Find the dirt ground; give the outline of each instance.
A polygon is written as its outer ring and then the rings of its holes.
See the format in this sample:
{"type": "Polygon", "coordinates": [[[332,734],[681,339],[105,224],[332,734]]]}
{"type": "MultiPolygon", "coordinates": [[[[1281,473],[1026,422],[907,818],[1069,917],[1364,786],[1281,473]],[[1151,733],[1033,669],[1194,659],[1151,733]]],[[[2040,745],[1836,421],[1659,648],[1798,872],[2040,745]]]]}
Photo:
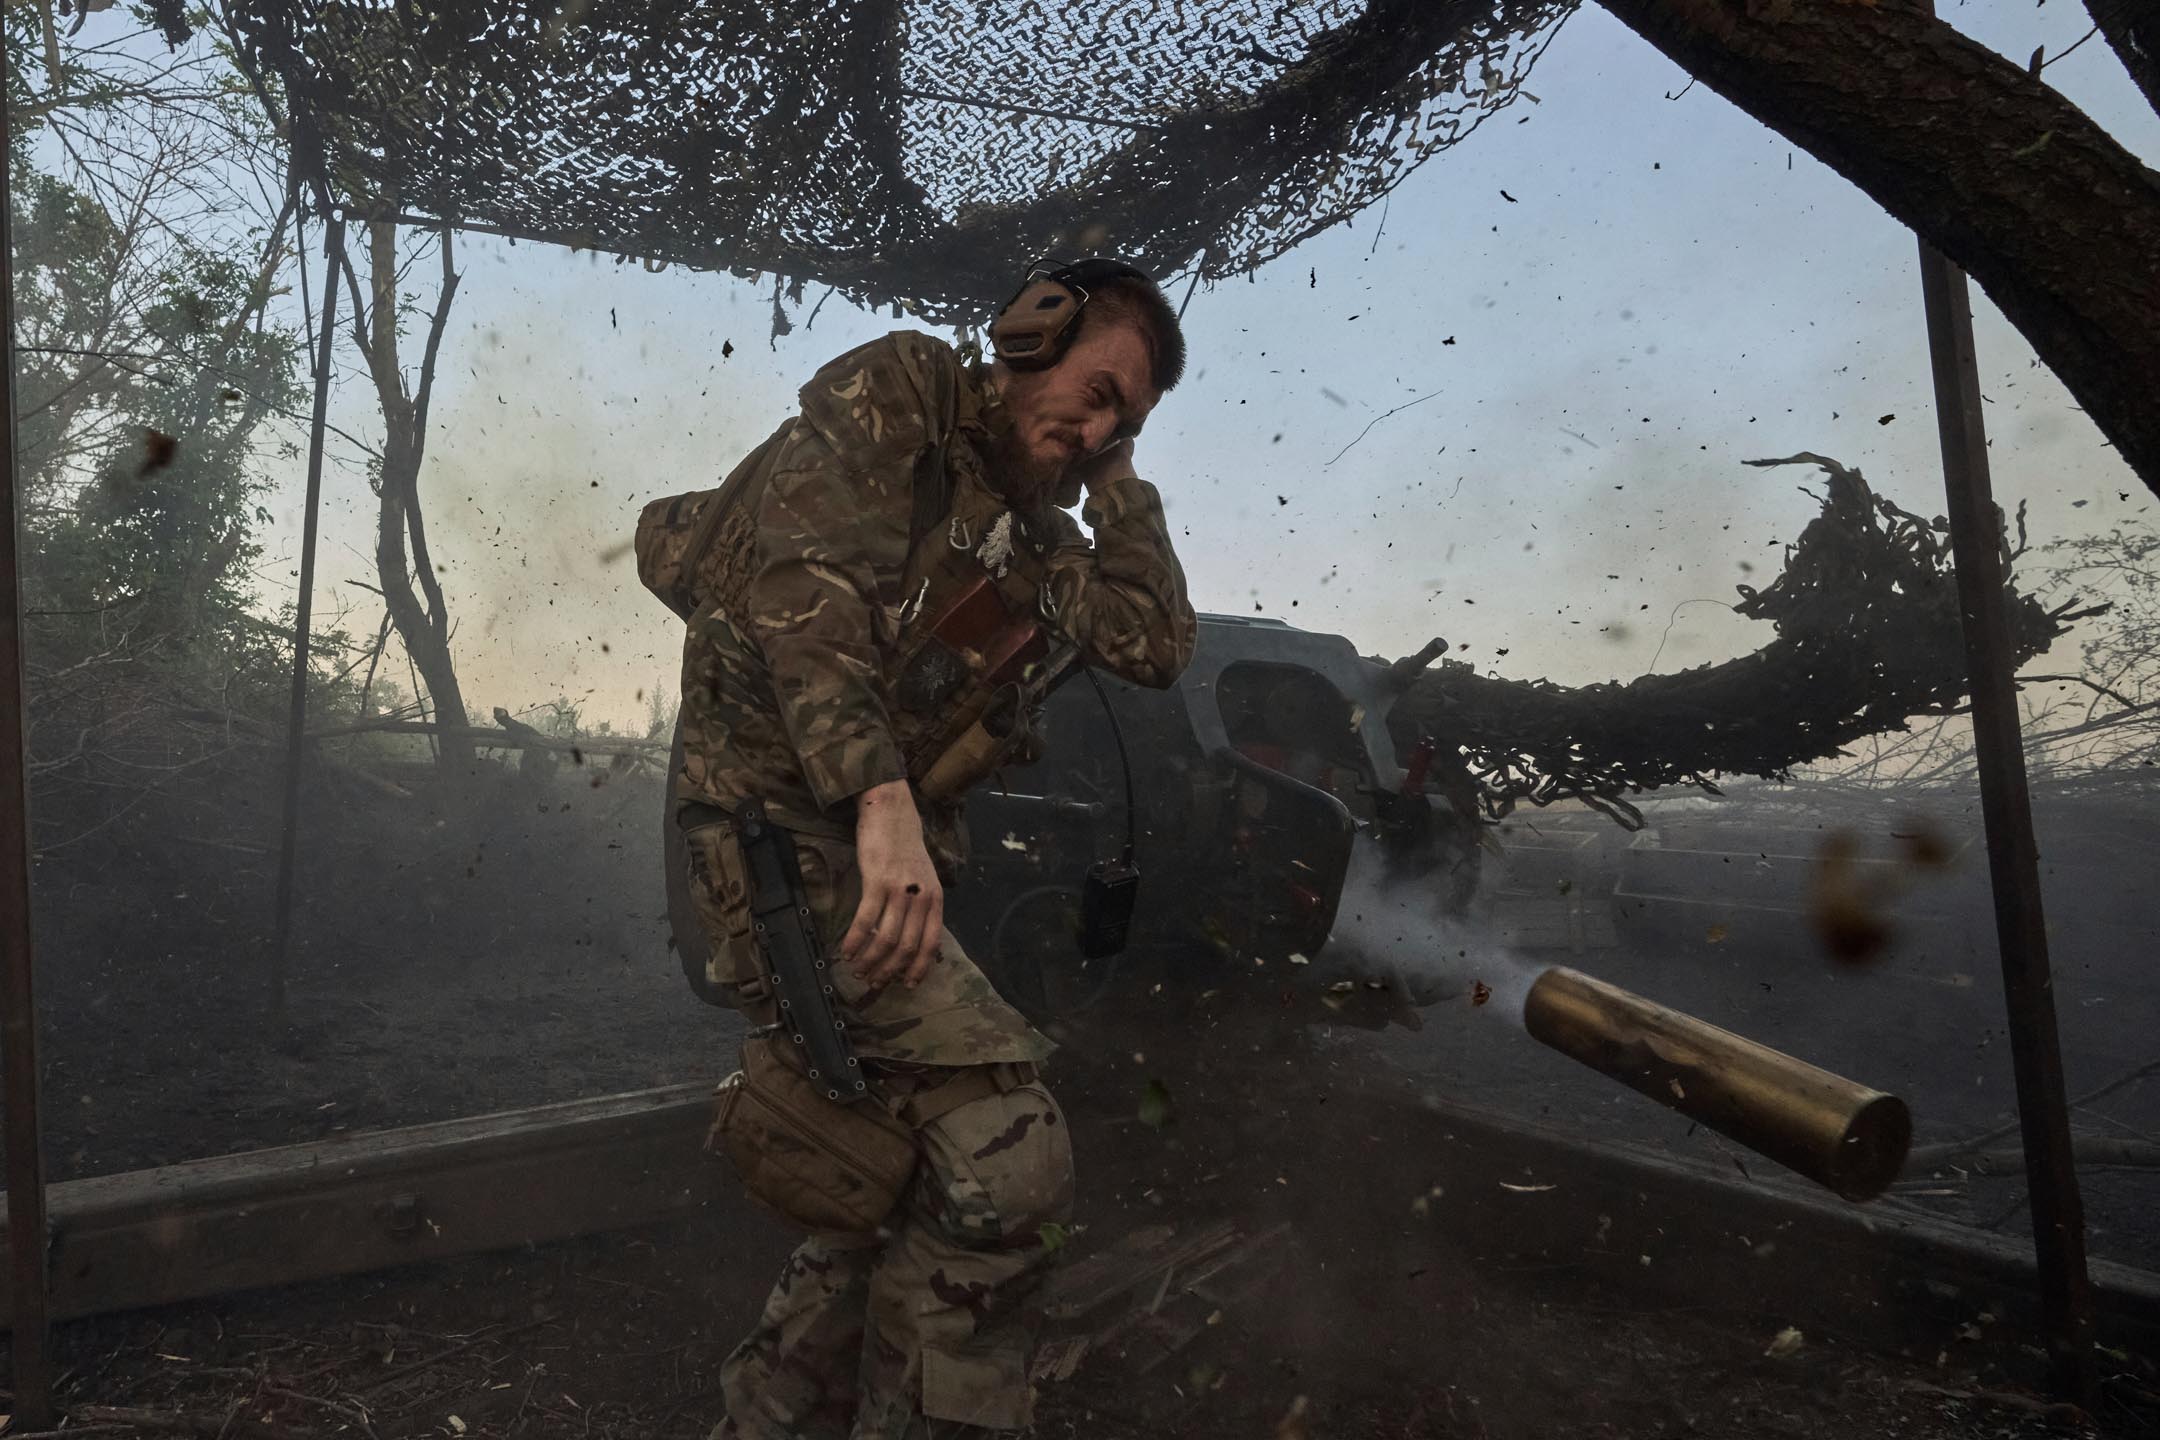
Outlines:
{"type": "MultiPolygon", "coordinates": [[[[701,1260],[737,1239],[686,1226],[356,1282],[66,1328],[64,1402],[79,1427],[155,1415],[244,1435],[624,1437],[702,1437],[718,1417],[718,1366],[757,1298],[701,1260]]],[[[1682,1315],[1639,1315],[1589,1296],[1553,1301],[1487,1284],[1476,1289],[1477,1324],[1428,1328],[1404,1312],[1371,1317],[1361,1334],[1389,1321],[1407,1326],[1378,1350],[1351,1355],[1348,1341],[1297,1347],[1233,1322],[1151,1375],[1116,1353],[1084,1362],[1072,1379],[1041,1383],[1037,1427],[1043,1437],[1402,1437],[1905,1436],[1920,1440],[2058,1433],[2027,1395],[1989,1390],[1971,1373],[1914,1366],[1824,1347],[1782,1361],[1763,1358],[1763,1338],[1682,1315]]]]}
{"type": "MultiPolygon", "coordinates": [[[[1038,1433],[1063,1440],[1247,1437],[1597,1437],[2014,1437],[2084,1430],[2125,1436],[2160,1435],[2152,1367],[2134,1358],[2114,1362],[2110,1396],[2094,1418],[2051,1409],[2030,1392],[2034,1360],[2011,1338],[1944,1337],[1931,1355],[1873,1355],[1827,1335],[1807,1335],[1782,1354],[1774,1296],[1757,1316],[1641,1306],[1567,1268],[1461,1247],[1415,1156],[1416,1106],[1379,1106],[1337,1062],[1313,1059],[1304,1102],[1257,1110],[1228,1067],[1184,1087],[1160,1127],[1136,1121],[1118,1067],[1059,1066],[1085,1180],[1067,1274],[1165,1225],[1182,1237],[1234,1230],[1244,1241],[1208,1282],[1150,1285],[1079,1314],[1069,1287],[1040,1364],[1038,1433]]],[[[699,1437],[718,1419],[717,1370],[790,1242],[779,1227],[702,1218],[643,1231],[60,1327],[63,1398],[74,1424],[258,1437],[329,1436],[699,1437]]]]}
{"type": "MultiPolygon", "coordinates": [[[[2015,1337],[1946,1337],[1928,1353],[1886,1358],[1810,1333],[1790,1353],[1768,1354],[1785,1324],[1771,1295],[1753,1315],[1645,1308],[1568,1268],[1464,1251],[1420,1167],[1415,1098],[1428,1093],[1726,1163],[1716,1138],[1537,1049],[1489,1010],[1435,1009],[1421,1032],[1282,1027],[1249,1013],[1233,1043],[1204,1046],[1147,1018],[1110,1010],[1073,1027],[1053,1078],[1076,1126],[1083,1196],[1070,1269],[1130,1246],[1230,1233],[1208,1289],[1168,1288],[1138,1320],[1132,1299],[1058,1320],[1040,1397],[1044,1436],[1857,1436],[2035,1436],[2059,1419],[2032,1398],[2033,1359],[2015,1337]],[[1144,1124],[1140,1100],[1155,1079],[1168,1085],[1170,1123],[1144,1124]]],[[[715,1076],[729,1066],[736,1022],[691,1000],[667,951],[652,777],[570,774],[539,783],[503,775],[482,802],[453,814],[322,783],[310,792],[286,1013],[268,1014],[269,791],[230,793],[186,820],[141,811],[40,862],[38,900],[48,1165],[54,1179],[715,1076]]],[[[271,1439],[312,1435],[697,1436],[715,1420],[717,1365],[753,1313],[788,1241],[778,1229],[704,1218],[649,1231],[60,1327],[71,1430],[95,1424],[271,1439]]],[[[1598,951],[1574,962],[1912,1095],[1925,1142],[1980,1130],[2006,1109],[2001,1046],[1988,1047],[1985,986],[1946,991],[1919,965],[1897,1004],[1773,952],[1700,942],[1598,951]]],[[[2066,1032],[2075,1063],[2104,1078],[2127,1059],[2120,977],[2064,966],[2066,1032]]],[[[2155,1251],[2149,1174],[2088,1183],[2098,1233],[2125,1259],[2155,1251]]],[[[2013,1179],[1919,1179],[1890,1202],[2016,1225],[2013,1179]]],[[[2099,1420],[2112,1434],[2153,1434],[2150,1367],[2129,1356],[2099,1420]]],[[[2108,1126],[2152,1128],[2150,1083],[2109,1096],[2108,1126]]]]}

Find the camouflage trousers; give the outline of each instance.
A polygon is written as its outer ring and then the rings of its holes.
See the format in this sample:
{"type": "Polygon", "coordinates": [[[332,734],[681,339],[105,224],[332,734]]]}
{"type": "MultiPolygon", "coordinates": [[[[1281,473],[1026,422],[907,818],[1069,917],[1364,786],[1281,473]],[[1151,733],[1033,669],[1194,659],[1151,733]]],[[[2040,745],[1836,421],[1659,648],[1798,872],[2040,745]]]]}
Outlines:
{"type": "MultiPolygon", "coordinates": [[[[908,1194],[888,1224],[873,1236],[808,1238],[789,1258],[755,1328],[724,1363],[721,1382],[728,1413],[712,1440],[980,1440],[1024,1431],[1031,1419],[1030,1366],[1041,1319],[1040,1288],[1059,1247],[1074,1197],[1072,1156],[1065,1117],[1046,1088],[1035,1082],[959,1105],[916,1131],[920,1161],[908,1194]]],[[[900,1084],[921,1083],[920,1070],[900,1084]]]]}

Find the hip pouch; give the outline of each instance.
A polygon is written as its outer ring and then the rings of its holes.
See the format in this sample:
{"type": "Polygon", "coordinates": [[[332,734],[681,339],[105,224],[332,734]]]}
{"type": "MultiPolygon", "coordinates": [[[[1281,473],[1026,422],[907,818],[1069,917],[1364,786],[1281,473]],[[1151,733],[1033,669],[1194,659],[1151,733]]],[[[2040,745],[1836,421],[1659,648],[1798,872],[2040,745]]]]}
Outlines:
{"type": "Polygon", "coordinates": [[[795,1048],[785,1035],[765,1033],[744,1040],[741,1070],[723,1080],[716,1093],[714,1117],[705,1148],[730,1160],[751,1197],[786,1222],[815,1234],[856,1235],[875,1230],[894,1209],[913,1175],[918,1158],[910,1126],[874,1099],[844,1105],[831,1100],[788,1052],[795,1048]]]}
{"type": "Polygon", "coordinates": [[[911,1128],[870,1091],[841,1017],[792,834],[769,820],[761,804],[749,800],[736,811],[734,830],[747,873],[753,932],[780,1013],[777,1028],[748,1036],[742,1047],[742,1069],[720,1085],[708,1148],[727,1155],[752,1197],[782,1218],[813,1233],[855,1235],[874,1230],[894,1208],[913,1173],[917,1158],[911,1128]]]}

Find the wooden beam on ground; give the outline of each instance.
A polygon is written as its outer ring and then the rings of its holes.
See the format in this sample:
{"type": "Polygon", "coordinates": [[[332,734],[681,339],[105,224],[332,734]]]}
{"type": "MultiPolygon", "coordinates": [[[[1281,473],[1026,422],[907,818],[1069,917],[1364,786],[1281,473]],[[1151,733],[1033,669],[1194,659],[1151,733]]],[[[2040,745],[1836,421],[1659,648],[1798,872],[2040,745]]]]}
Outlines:
{"type": "MultiPolygon", "coordinates": [[[[701,1083],[341,1138],[51,1186],[53,1313],[82,1316],[521,1246],[714,1211],[741,1225],[747,1253],[765,1254],[777,1228],[745,1198],[727,1166],[702,1153],[710,1093],[701,1083]]],[[[1936,1342],[1986,1309],[2015,1331],[2039,1331],[2038,1283],[2031,1248],[1885,1203],[1861,1207],[1443,1102],[1365,1091],[1355,1103],[1396,1144],[1415,1145],[1450,1182],[1443,1202],[1450,1244],[1479,1269],[1583,1272],[1642,1304],[1680,1304],[1712,1314],[1762,1318],[1887,1349],[1936,1342]]],[[[2099,1263],[2092,1270],[2103,1342],[2145,1351],[2160,1349],[2160,1275],[2099,1263]]],[[[1368,1226],[1369,1178],[1348,1169],[1309,1176],[1322,1214],[1368,1226]]],[[[1113,1261],[1077,1262],[1054,1298],[1067,1310],[1113,1261]]],[[[1226,1243],[1236,1232],[1202,1227],[1189,1236],[1147,1235],[1183,1266],[1188,1242],[1226,1243]]],[[[0,1317],[12,1316],[12,1294],[0,1294],[0,1317]]]]}
{"type": "MultiPolygon", "coordinates": [[[[702,1153],[711,1087],[695,1084],[345,1137],[52,1185],[51,1296],[55,1317],[82,1316],[554,1240],[663,1220],[715,1202],[749,1208],[724,1165],[702,1153]]],[[[0,1315],[14,1315],[12,1288],[0,1297],[0,1315]]]]}

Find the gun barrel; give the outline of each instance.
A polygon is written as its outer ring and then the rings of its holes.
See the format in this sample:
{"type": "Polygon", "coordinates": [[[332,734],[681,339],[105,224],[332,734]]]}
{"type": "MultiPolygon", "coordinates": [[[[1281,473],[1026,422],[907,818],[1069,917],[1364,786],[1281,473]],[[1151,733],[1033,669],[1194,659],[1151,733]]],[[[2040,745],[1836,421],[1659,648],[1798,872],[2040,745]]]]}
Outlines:
{"type": "Polygon", "coordinates": [[[1443,637],[1434,637],[1414,655],[1401,657],[1390,663],[1386,669],[1385,682],[1388,687],[1397,691],[1404,689],[1436,659],[1447,652],[1450,647],[1443,637]]]}
{"type": "Polygon", "coordinates": [[[1524,1004],[1525,1025],[1535,1039],[1825,1186],[1847,1200],[1862,1201],[1881,1195],[1903,1166],[1911,1138],[1911,1118],[1903,1101],[1566,967],[1553,967],[1537,977],[1524,1004]]]}

